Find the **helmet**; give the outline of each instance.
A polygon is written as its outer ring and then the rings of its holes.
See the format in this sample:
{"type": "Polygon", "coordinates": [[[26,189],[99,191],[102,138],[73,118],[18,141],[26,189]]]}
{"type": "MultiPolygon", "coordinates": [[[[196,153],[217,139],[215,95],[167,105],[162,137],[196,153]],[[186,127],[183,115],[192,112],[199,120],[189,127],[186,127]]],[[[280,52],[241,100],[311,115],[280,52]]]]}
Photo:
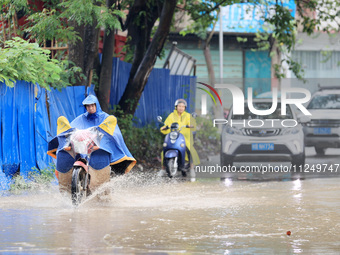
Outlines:
{"type": "Polygon", "coordinates": [[[187,107],[187,103],[185,99],[177,99],[175,103],[175,106],[176,108],[179,103],[183,103],[185,106],[186,107],[187,107]]]}

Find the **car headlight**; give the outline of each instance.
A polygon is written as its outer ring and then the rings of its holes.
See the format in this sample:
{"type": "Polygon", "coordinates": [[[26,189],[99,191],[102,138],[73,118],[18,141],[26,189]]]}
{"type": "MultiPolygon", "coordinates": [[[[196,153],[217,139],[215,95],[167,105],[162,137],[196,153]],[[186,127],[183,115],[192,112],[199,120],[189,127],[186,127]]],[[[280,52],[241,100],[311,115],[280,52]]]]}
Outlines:
{"type": "Polygon", "coordinates": [[[302,127],[293,127],[291,128],[286,128],[282,130],[281,134],[284,135],[296,134],[302,131],[301,128],[302,127]]]}
{"type": "Polygon", "coordinates": [[[236,128],[232,127],[228,126],[230,127],[227,127],[226,131],[228,134],[232,134],[241,135],[243,134],[242,131],[236,128]]]}
{"type": "Polygon", "coordinates": [[[171,132],[170,135],[170,139],[172,140],[176,140],[178,137],[178,133],[176,132],[171,132]]]}

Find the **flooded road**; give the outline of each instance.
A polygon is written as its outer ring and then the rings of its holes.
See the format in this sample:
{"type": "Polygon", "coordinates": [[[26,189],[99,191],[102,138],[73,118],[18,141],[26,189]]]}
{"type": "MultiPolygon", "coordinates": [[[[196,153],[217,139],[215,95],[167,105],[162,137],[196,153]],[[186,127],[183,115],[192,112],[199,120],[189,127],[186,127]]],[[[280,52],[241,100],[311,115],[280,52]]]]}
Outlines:
{"type": "Polygon", "coordinates": [[[340,226],[340,195],[339,178],[330,178],[261,182],[240,181],[228,179],[222,182],[218,179],[199,179],[195,182],[168,181],[155,175],[130,174],[116,179],[109,184],[112,191],[109,201],[99,200],[96,196],[77,208],[72,207],[70,200],[60,196],[56,186],[38,189],[25,194],[4,196],[0,197],[0,254],[147,254],[176,254],[183,253],[206,254],[235,254],[244,253],[271,254],[275,253],[296,254],[313,254],[338,253],[340,248],[339,230],[340,226]],[[286,235],[289,230],[292,235],[286,235]]]}

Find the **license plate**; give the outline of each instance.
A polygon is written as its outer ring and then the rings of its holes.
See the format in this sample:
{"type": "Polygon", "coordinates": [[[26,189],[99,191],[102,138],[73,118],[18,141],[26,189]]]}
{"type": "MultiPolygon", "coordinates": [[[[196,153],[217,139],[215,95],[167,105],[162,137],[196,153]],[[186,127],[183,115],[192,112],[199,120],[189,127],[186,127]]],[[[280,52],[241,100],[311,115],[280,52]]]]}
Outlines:
{"type": "Polygon", "coordinates": [[[314,128],[314,134],[331,134],[331,128],[314,128]]]}
{"type": "Polygon", "coordinates": [[[263,151],[274,150],[274,144],[272,143],[253,143],[252,146],[252,150],[255,151],[263,151]]]}

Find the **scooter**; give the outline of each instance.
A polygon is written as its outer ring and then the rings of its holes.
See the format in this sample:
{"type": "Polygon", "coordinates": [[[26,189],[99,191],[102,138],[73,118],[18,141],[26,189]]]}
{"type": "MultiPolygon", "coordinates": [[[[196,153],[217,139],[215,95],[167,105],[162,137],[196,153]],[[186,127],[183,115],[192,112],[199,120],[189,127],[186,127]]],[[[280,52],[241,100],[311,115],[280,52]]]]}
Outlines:
{"type": "MultiPolygon", "coordinates": [[[[179,128],[179,124],[175,122],[170,126],[170,133],[166,135],[164,140],[163,147],[163,156],[164,154],[163,164],[166,170],[167,174],[169,178],[175,177],[178,171],[181,171],[183,177],[186,177],[187,173],[190,168],[190,162],[186,162],[185,159],[186,145],[184,136],[180,132],[182,128],[192,128],[188,125],[180,127],[179,128]]],[[[157,118],[160,123],[164,124],[162,121],[162,117],[158,116],[157,118]]],[[[169,129],[167,126],[166,129],[169,129]]]]}

